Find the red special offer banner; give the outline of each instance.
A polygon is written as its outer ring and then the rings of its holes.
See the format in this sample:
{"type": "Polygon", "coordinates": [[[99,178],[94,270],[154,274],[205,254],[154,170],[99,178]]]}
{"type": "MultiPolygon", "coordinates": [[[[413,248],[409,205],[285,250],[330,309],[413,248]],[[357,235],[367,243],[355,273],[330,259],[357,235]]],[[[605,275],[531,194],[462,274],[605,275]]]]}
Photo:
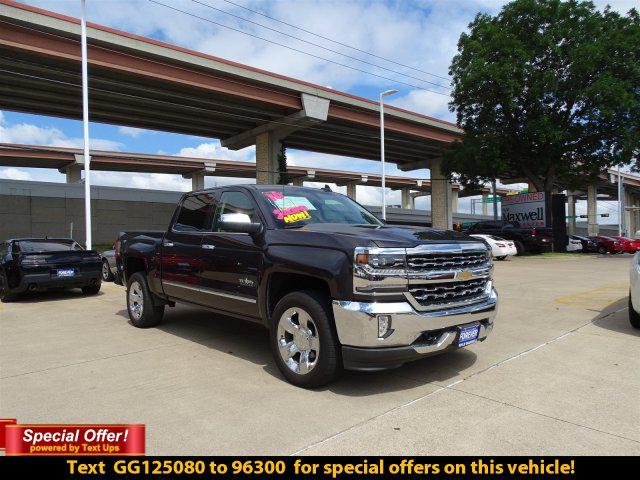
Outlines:
{"type": "Polygon", "coordinates": [[[48,424],[35,425],[16,424],[5,426],[6,455],[63,455],[67,456],[86,455],[145,455],[145,426],[137,424],[83,424],[79,425],[69,424],[56,425],[48,424]]]}
{"type": "Polygon", "coordinates": [[[18,423],[16,419],[0,419],[0,451],[5,449],[6,442],[5,437],[5,426],[14,424],[18,423]]]}

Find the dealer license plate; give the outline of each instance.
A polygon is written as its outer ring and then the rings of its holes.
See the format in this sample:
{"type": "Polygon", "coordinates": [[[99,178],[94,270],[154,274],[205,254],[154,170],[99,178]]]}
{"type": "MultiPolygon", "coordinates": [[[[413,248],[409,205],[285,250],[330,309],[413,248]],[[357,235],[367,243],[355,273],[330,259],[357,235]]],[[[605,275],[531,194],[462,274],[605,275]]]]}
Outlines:
{"type": "Polygon", "coordinates": [[[74,269],[58,269],[57,274],[58,277],[72,277],[76,274],[75,273],[74,269]]]}
{"type": "Polygon", "coordinates": [[[476,342],[478,337],[480,326],[479,324],[460,328],[460,333],[458,342],[458,346],[462,347],[476,342]]]}

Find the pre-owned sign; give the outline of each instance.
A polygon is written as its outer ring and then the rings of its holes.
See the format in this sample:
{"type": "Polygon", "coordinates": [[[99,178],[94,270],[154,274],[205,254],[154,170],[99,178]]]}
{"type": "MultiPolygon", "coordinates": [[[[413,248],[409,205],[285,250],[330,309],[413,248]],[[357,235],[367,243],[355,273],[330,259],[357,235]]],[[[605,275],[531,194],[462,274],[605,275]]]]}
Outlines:
{"type": "Polygon", "coordinates": [[[522,227],[547,227],[546,201],[544,192],[535,192],[516,195],[503,196],[501,209],[502,213],[502,219],[507,222],[516,222],[522,227]]]}

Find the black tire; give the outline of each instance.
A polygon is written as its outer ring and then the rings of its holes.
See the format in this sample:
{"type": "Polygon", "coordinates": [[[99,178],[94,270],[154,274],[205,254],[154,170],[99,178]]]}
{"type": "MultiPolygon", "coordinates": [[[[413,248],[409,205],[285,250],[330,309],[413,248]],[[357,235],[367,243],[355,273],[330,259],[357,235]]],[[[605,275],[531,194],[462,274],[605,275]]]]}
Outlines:
{"type": "Polygon", "coordinates": [[[84,295],[95,295],[100,292],[101,287],[101,283],[96,283],[98,284],[86,286],[81,289],[84,295]]]}
{"type": "Polygon", "coordinates": [[[608,252],[607,251],[606,247],[602,246],[601,246],[599,247],[598,248],[598,253],[602,255],[604,255],[608,252]]]}
{"type": "Polygon", "coordinates": [[[7,293],[6,289],[7,289],[8,282],[6,276],[4,272],[0,272],[0,302],[5,303],[9,303],[15,299],[15,295],[7,293]]]}
{"type": "Polygon", "coordinates": [[[505,255],[505,256],[496,257],[495,256],[496,260],[502,261],[506,260],[507,256],[505,255]]]}
{"type": "Polygon", "coordinates": [[[130,277],[128,282],[126,295],[128,315],[133,326],[140,328],[148,328],[156,326],[161,322],[164,312],[164,305],[155,305],[153,301],[152,295],[149,289],[145,275],[141,272],[137,272],[130,277]],[[142,304],[138,303],[140,310],[138,311],[135,305],[135,298],[142,299],[142,304]]]}
{"type": "Polygon", "coordinates": [[[517,255],[524,255],[525,252],[526,254],[526,250],[523,243],[519,241],[515,240],[514,243],[515,246],[517,251],[517,255]]]}
{"type": "Polygon", "coordinates": [[[633,306],[631,298],[631,293],[629,293],[628,307],[630,324],[631,324],[633,328],[640,329],[640,313],[636,312],[633,306]]]}
{"type": "Polygon", "coordinates": [[[112,273],[107,259],[103,259],[102,272],[102,280],[106,282],[112,282],[114,278],[113,273],[112,273]]]}
{"type": "MultiPolygon", "coordinates": [[[[311,290],[289,293],[279,301],[274,309],[270,331],[270,345],[275,362],[281,372],[291,384],[305,388],[315,388],[332,382],[342,373],[343,367],[341,353],[341,347],[333,323],[329,299],[319,292],[311,290]],[[291,309],[295,309],[307,314],[312,321],[306,324],[306,332],[313,334],[306,339],[317,337],[316,342],[319,346],[316,352],[310,345],[307,358],[314,357],[313,366],[305,373],[300,373],[293,370],[285,361],[280,352],[280,340],[287,342],[288,332],[281,332],[285,335],[280,337],[279,328],[280,324],[287,321],[284,313],[291,309]]],[[[294,364],[301,364],[302,353],[296,347],[297,353],[290,357],[294,364]]],[[[300,314],[294,313],[291,320],[299,322],[300,314]]],[[[295,344],[293,335],[290,343],[295,344]]]]}

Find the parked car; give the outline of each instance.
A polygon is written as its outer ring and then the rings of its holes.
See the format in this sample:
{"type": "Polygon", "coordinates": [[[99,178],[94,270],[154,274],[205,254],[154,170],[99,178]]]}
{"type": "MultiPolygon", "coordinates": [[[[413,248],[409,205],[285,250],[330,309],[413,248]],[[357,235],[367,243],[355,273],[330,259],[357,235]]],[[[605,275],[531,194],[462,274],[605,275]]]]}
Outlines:
{"type": "Polygon", "coordinates": [[[620,253],[623,251],[624,247],[623,243],[616,239],[611,237],[605,236],[589,236],[590,239],[595,242],[597,249],[598,254],[604,254],[608,253],[613,254],[620,253]]]}
{"type": "Polygon", "coordinates": [[[597,243],[594,239],[588,237],[577,235],[570,235],[569,238],[571,240],[576,240],[581,242],[582,248],[582,253],[594,253],[598,252],[598,248],[597,243]]]}
{"type": "Polygon", "coordinates": [[[509,240],[513,241],[519,255],[526,253],[537,253],[551,250],[552,246],[552,228],[523,228],[516,222],[492,221],[479,221],[464,231],[469,234],[473,234],[494,235],[509,240]]]}
{"type": "Polygon", "coordinates": [[[102,280],[106,282],[110,282],[114,280],[114,276],[113,273],[116,268],[115,251],[115,244],[108,250],[101,252],[102,264],[102,280]]]}
{"type": "Polygon", "coordinates": [[[101,259],[99,254],[92,250],[85,250],[72,239],[58,238],[23,238],[8,240],[0,244],[0,299],[4,302],[10,301],[22,292],[64,288],[81,288],[84,294],[97,294],[101,287],[101,259]]]}
{"type": "Polygon", "coordinates": [[[619,241],[622,245],[622,251],[633,254],[640,248],[640,242],[636,240],[625,237],[617,236],[610,236],[619,241]]]}
{"type": "Polygon", "coordinates": [[[640,253],[635,253],[630,270],[630,289],[628,303],[628,310],[629,320],[632,326],[637,329],[640,329],[640,253]]]}
{"type": "Polygon", "coordinates": [[[517,255],[517,250],[513,241],[507,240],[496,236],[490,235],[472,234],[471,237],[482,239],[491,247],[493,257],[498,260],[505,260],[509,256],[517,255]]]}
{"type": "Polygon", "coordinates": [[[422,228],[386,225],[350,198],[330,191],[290,186],[249,185],[218,188],[184,194],[166,232],[122,232],[116,244],[116,282],[127,285],[127,306],[131,323],[138,328],[155,327],[161,320],[166,306],[180,302],[200,306],[215,312],[258,322],[269,328],[269,340],[276,365],[291,383],[304,387],[318,386],[333,381],[342,369],[373,370],[396,367],[413,360],[484,340],[493,328],[498,296],[493,287],[491,255],[485,243],[458,232],[422,228]]]}
{"type": "Polygon", "coordinates": [[[569,236],[566,251],[569,252],[580,252],[583,250],[583,246],[582,241],[576,238],[573,238],[573,236],[569,236]]]}

